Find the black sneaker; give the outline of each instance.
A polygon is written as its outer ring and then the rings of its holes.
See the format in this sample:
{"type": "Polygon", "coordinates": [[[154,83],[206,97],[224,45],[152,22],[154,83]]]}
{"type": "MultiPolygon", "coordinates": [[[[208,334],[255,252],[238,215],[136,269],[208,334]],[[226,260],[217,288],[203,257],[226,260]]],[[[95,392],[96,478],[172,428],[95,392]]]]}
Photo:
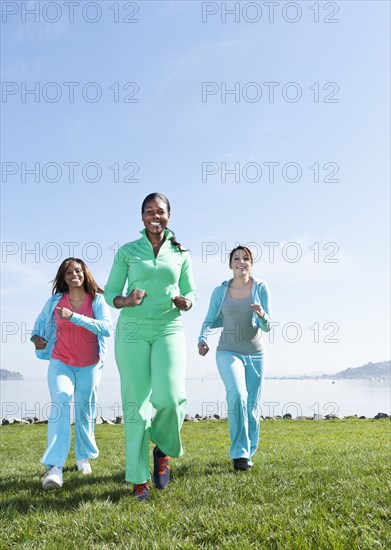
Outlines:
{"type": "Polygon", "coordinates": [[[147,483],[143,483],[141,484],[134,484],[133,488],[133,492],[132,494],[140,501],[145,501],[148,499],[149,495],[149,487],[147,483]]]}
{"type": "Polygon", "coordinates": [[[236,458],[238,459],[233,459],[234,466],[234,470],[236,470],[247,471],[249,468],[248,459],[246,458],[236,458]]]}
{"type": "Polygon", "coordinates": [[[163,454],[156,445],[153,451],[154,470],[153,473],[153,480],[154,484],[157,489],[165,489],[169,483],[170,479],[170,468],[169,463],[170,457],[166,455],[158,456],[163,454]]]}

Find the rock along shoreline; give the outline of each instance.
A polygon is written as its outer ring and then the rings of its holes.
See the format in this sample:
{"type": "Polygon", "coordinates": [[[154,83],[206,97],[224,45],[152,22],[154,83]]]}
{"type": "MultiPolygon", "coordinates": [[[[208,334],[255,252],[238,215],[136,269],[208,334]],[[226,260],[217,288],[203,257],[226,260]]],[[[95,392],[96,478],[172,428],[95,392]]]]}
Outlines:
{"type": "MultiPolygon", "coordinates": [[[[378,412],[373,418],[364,416],[353,415],[340,417],[335,415],[327,415],[323,416],[315,413],[313,416],[298,416],[293,418],[291,414],[288,413],[282,416],[278,415],[274,416],[261,416],[260,421],[267,421],[291,420],[295,421],[300,420],[312,421],[326,420],[349,420],[353,419],[366,420],[378,420],[387,419],[391,420],[391,416],[386,413],[378,412]]],[[[13,417],[11,418],[3,418],[0,425],[2,426],[17,425],[35,425],[48,424],[48,419],[39,419],[36,417],[29,417],[19,418],[13,417]]],[[[185,415],[184,422],[195,422],[214,421],[221,420],[226,421],[228,417],[221,417],[217,414],[209,416],[203,416],[196,414],[195,416],[185,415]]],[[[124,416],[118,416],[112,419],[106,419],[101,416],[95,418],[95,424],[106,424],[113,425],[124,424],[124,416]]]]}

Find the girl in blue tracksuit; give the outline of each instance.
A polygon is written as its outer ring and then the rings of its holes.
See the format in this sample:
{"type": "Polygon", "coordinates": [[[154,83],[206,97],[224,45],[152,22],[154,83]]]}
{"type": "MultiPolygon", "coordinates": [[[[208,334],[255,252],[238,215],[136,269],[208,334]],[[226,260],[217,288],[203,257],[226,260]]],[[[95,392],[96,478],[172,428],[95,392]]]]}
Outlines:
{"type": "Polygon", "coordinates": [[[252,457],[257,449],[259,437],[259,406],[265,363],[265,355],[262,334],[271,330],[271,309],[270,293],[266,283],[255,280],[251,275],[253,260],[252,253],[247,247],[239,246],[230,252],[229,265],[233,272],[233,278],[216,288],[212,295],[208,312],[202,327],[199,339],[199,354],[203,356],[209,351],[207,338],[212,329],[223,327],[216,353],[217,368],[225,385],[231,446],[230,453],[235,470],[248,470],[252,465],[252,457]]]}
{"type": "Polygon", "coordinates": [[[97,391],[101,376],[101,370],[106,353],[105,337],[110,336],[109,329],[111,322],[109,310],[103,297],[103,292],[98,286],[88,268],[82,260],[75,258],[68,258],[61,263],[53,283],[53,295],[47,302],[36,321],[31,339],[35,346],[37,358],[49,360],[48,381],[51,398],[51,408],[48,425],[48,445],[41,462],[49,468],[43,480],[43,489],[56,489],[61,487],[63,483],[62,470],[69,451],[71,435],[70,418],[70,404],[73,398],[75,406],[75,453],[78,470],[85,474],[91,474],[89,459],[99,456],[94,436],[94,423],[97,391]]]}

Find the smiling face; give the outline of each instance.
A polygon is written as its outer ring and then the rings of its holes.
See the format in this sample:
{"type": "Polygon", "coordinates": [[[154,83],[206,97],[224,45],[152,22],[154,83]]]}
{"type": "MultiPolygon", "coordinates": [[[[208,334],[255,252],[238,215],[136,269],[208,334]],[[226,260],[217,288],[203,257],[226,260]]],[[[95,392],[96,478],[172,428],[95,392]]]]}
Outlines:
{"type": "Polygon", "coordinates": [[[230,263],[230,267],[232,270],[234,275],[241,276],[246,276],[250,275],[252,264],[252,258],[250,254],[246,250],[239,248],[234,251],[230,263]]]}
{"type": "Polygon", "coordinates": [[[142,212],[142,220],[146,229],[148,235],[160,235],[164,230],[167,227],[170,216],[167,205],[164,201],[158,198],[156,198],[151,200],[146,203],[142,212]]]}
{"type": "Polygon", "coordinates": [[[83,287],[84,283],[84,278],[85,280],[84,273],[82,267],[79,263],[75,261],[71,261],[68,266],[65,272],[64,278],[65,282],[69,289],[74,288],[79,288],[83,287]]]}

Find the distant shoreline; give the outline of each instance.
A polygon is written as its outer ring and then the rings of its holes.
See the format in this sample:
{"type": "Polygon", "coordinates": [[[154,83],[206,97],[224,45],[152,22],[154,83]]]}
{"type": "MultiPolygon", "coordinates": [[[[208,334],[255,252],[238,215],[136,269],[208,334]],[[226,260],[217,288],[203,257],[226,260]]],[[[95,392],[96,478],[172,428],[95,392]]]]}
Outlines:
{"type": "Polygon", "coordinates": [[[24,379],[23,375],[20,372],[16,371],[11,371],[4,369],[0,369],[0,380],[6,380],[23,381],[24,379]]]}
{"type": "MultiPolygon", "coordinates": [[[[358,381],[387,382],[391,382],[391,378],[374,377],[376,376],[366,377],[360,377],[338,378],[331,375],[326,377],[327,376],[312,376],[305,375],[301,376],[266,376],[265,380],[297,381],[329,381],[333,382],[344,381],[352,381],[356,382],[358,381]]],[[[186,378],[186,381],[217,381],[222,379],[215,377],[201,377],[197,378],[191,377],[193,378],[186,378]]]]}
{"type": "MultiPolygon", "coordinates": [[[[370,362],[360,367],[352,367],[335,373],[318,375],[314,374],[310,375],[303,374],[294,376],[266,376],[265,379],[274,380],[330,380],[334,383],[339,380],[356,380],[378,381],[382,382],[391,381],[391,362],[389,360],[375,363],[370,362]]],[[[15,381],[25,380],[23,375],[19,372],[0,369],[0,381],[17,380],[15,381]]],[[[188,377],[185,381],[198,380],[220,380],[219,376],[202,376],[198,377],[188,377]]]]}
{"type": "MultiPolygon", "coordinates": [[[[304,380],[313,381],[324,381],[329,380],[334,382],[341,381],[364,381],[391,382],[391,378],[384,378],[372,376],[370,377],[349,377],[344,378],[331,375],[312,376],[306,375],[300,376],[266,376],[264,380],[281,380],[306,381],[304,380]]],[[[17,382],[24,381],[22,382],[35,381],[46,381],[48,377],[36,378],[24,378],[22,374],[22,378],[0,378],[0,382],[17,382]]],[[[190,377],[185,379],[185,381],[221,381],[221,377],[190,377]]],[[[104,380],[119,380],[119,378],[111,377],[109,378],[104,378],[104,380]]]]}
{"type": "Polygon", "coordinates": [[[372,376],[343,377],[339,377],[331,375],[312,376],[306,375],[301,376],[283,376],[279,377],[275,376],[271,376],[265,377],[265,379],[274,380],[320,380],[318,381],[326,380],[337,381],[348,380],[357,381],[361,380],[374,381],[390,381],[391,379],[386,377],[376,376],[372,375],[372,376]]]}

